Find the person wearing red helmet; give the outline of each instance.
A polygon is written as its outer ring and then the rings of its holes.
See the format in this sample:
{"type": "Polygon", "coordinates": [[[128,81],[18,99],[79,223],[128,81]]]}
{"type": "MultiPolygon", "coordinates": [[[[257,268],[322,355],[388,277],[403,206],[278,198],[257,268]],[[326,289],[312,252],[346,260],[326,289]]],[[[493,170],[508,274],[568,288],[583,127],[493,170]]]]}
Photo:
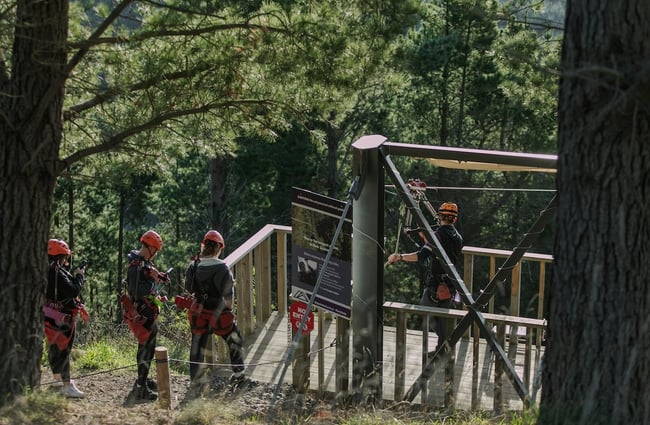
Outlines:
{"type": "Polygon", "coordinates": [[[126,283],[128,295],[124,294],[121,298],[124,309],[124,318],[138,341],[137,357],[138,375],[133,391],[137,399],[144,400],[155,400],[157,396],[157,387],[156,382],[148,378],[150,368],[154,355],[158,333],[157,318],[160,312],[157,299],[158,295],[157,284],[161,281],[168,281],[169,277],[162,273],[158,272],[153,263],[153,259],[164,245],[161,236],[153,230],[148,230],[140,238],[141,246],[140,250],[132,250],[127,255],[128,262],[126,283]]]}
{"type": "Polygon", "coordinates": [[[233,373],[231,377],[231,383],[235,386],[244,380],[243,338],[232,313],[234,295],[233,290],[233,276],[227,264],[219,257],[225,247],[225,242],[221,234],[215,230],[210,230],[205,235],[202,241],[200,254],[191,261],[186,271],[185,280],[185,289],[193,295],[193,302],[188,311],[188,317],[192,334],[190,353],[190,377],[194,388],[200,387],[205,381],[203,364],[206,346],[211,333],[221,336],[229,347],[230,362],[233,373]]]}
{"type": "Polygon", "coordinates": [[[57,385],[61,384],[60,392],[70,398],[83,398],[85,394],[77,388],[74,382],[70,378],[70,356],[74,340],[77,314],[83,307],[79,297],[85,282],[84,268],[77,268],[74,272],[74,276],[69,272],[71,251],[65,241],[58,239],[49,239],[47,248],[49,261],[48,282],[46,292],[46,301],[43,308],[45,333],[48,344],[48,361],[57,385]]]}
{"type": "MultiPolygon", "coordinates": [[[[442,266],[440,261],[435,255],[432,243],[428,242],[425,234],[420,229],[419,234],[424,243],[417,252],[400,254],[395,252],[388,257],[388,265],[400,261],[425,263],[428,259],[429,263],[428,275],[420,302],[421,305],[445,308],[454,308],[458,298],[451,280],[442,266]]],[[[438,209],[440,224],[434,232],[434,236],[438,239],[451,263],[458,269],[462,255],[463,239],[455,226],[458,218],[458,205],[451,202],[443,202],[438,209]]],[[[430,331],[435,331],[438,337],[438,348],[446,339],[448,333],[444,321],[440,318],[433,317],[430,321],[430,331]]]]}

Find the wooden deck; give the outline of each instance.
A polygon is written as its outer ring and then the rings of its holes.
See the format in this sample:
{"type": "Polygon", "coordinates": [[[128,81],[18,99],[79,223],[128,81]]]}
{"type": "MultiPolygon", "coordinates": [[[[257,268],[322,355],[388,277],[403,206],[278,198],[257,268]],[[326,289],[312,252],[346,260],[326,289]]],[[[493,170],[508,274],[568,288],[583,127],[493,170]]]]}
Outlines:
{"type": "MultiPolygon", "coordinates": [[[[255,380],[277,384],[283,370],[285,357],[291,342],[290,324],[284,315],[274,312],[263,326],[259,326],[257,331],[245,339],[247,375],[255,380]]],[[[324,321],[324,347],[319,347],[316,336],[318,331],[318,319],[311,335],[310,344],[311,350],[310,389],[334,393],[336,380],[334,364],[335,360],[336,319],[324,321]],[[319,388],[318,368],[318,355],[323,355],[323,377],[322,388],[319,388]]],[[[473,371],[472,340],[462,339],[456,346],[453,391],[456,409],[471,410],[473,371]]],[[[482,410],[494,410],[494,393],[495,357],[488,348],[484,340],[480,340],[478,362],[479,366],[477,400],[478,408],[482,410]]],[[[383,395],[384,400],[394,400],[394,365],[396,341],[395,328],[388,327],[384,328],[383,395]]],[[[422,372],[422,332],[409,330],[407,334],[407,365],[406,382],[407,390],[422,372]]],[[[428,386],[426,404],[430,408],[442,407],[444,399],[443,389],[444,375],[443,368],[439,367],[428,386]]],[[[523,410],[523,404],[505,374],[502,379],[503,387],[504,410],[523,410]]],[[[524,363],[523,344],[519,344],[510,351],[514,359],[514,367],[520,377],[524,376],[524,363]]],[[[532,363],[530,367],[529,376],[534,377],[543,349],[538,351],[533,347],[532,363]]],[[[284,377],[284,383],[292,384],[292,369],[290,364],[284,377]]],[[[432,335],[429,341],[429,347],[433,348],[436,344],[436,336],[432,335]]],[[[422,404],[421,392],[412,402],[422,404]]],[[[532,377],[528,390],[532,394],[532,377]]]]}

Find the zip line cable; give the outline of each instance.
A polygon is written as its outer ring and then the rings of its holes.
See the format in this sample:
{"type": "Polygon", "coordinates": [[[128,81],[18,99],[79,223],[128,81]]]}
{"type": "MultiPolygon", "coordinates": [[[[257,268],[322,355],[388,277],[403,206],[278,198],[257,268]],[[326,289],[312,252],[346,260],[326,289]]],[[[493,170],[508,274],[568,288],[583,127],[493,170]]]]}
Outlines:
{"type": "MultiPolygon", "coordinates": [[[[435,190],[444,190],[467,191],[493,191],[516,192],[547,192],[552,193],[556,192],[556,189],[549,189],[527,188],[504,188],[482,187],[460,187],[448,186],[444,187],[440,186],[426,186],[426,189],[435,190]]],[[[396,188],[396,185],[385,185],[386,188],[396,188]]]]}

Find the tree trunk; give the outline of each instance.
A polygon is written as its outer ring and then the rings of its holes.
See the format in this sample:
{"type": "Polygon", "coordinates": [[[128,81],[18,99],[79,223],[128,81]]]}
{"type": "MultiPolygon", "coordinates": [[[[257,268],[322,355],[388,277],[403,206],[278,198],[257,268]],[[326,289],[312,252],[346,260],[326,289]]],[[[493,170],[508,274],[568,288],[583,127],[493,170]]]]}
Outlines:
{"type": "Polygon", "coordinates": [[[335,125],[336,111],[331,111],[327,121],[324,123],[325,129],[327,149],[327,195],[334,198],[339,197],[339,180],[338,157],[338,153],[341,142],[341,130],[335,125]]]}
{"type": "Polygon", "coordinates": [[[650,424],[650,305],[648,286],[650,275],[648,242],[650,238],[650,65],[650,1],[569,0],[568,4],[562,60],[562,80],[560,86],[558,139],[559,143],[558,183],[559,197],[553,277],[550,293],[549,337],[543,375],[543,390],[539,424],[650,424]]]}
{"type": "Polygon", "coordinates": [[[63,100],[64,66],[66,62],[65,43],[67,35],[68,1],[52,0],[46,2],[22,0],[17,2],[15,37],[11,60],[11,75],[4,73],[0,76],[0,202],[2,209],[0,236],[0,320],[4,325],[0,334],[0,404],[27,388],[37,386],[40,379],[40,364],[43,342],[43,307],[47,268],[46,250],[50,223],[54,183],[62,167],[58,157],[61,135],[61,116],[63,100]]]}
{"type": "Polygon", "coordinates": [[[211,209],[210,213],[211,223],[211,228],[219,231],[226,240],[227,249],[228,247],[228,222],[227,218],[224,214],[224,207],[226,200],[226,192],[228,171],[228,162],[226,158],[222,156],[216,156],[211,159],[210,164],[210,177],[211,209]]]}

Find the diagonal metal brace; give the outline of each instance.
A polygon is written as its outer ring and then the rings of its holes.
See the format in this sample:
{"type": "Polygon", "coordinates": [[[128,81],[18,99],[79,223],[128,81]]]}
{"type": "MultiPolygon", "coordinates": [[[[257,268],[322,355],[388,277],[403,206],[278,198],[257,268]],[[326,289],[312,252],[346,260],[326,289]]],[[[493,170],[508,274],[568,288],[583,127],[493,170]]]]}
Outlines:
{"type": "Polygon", "coordinates": [[[456,289],[460,295],[464,304],[470,306],[474,304],[474,300],[455,267],[447,255],[439,240],[435,237],[432,229],[418,204],[413,198],[391,159],[382,151],[380,157],[383,162],[385,170],[393,182],[401,199],[411,211],[411,213],[421,227],[426,231],[428,238],[436,257],[447,274],[452,280],[456,289]]]}

